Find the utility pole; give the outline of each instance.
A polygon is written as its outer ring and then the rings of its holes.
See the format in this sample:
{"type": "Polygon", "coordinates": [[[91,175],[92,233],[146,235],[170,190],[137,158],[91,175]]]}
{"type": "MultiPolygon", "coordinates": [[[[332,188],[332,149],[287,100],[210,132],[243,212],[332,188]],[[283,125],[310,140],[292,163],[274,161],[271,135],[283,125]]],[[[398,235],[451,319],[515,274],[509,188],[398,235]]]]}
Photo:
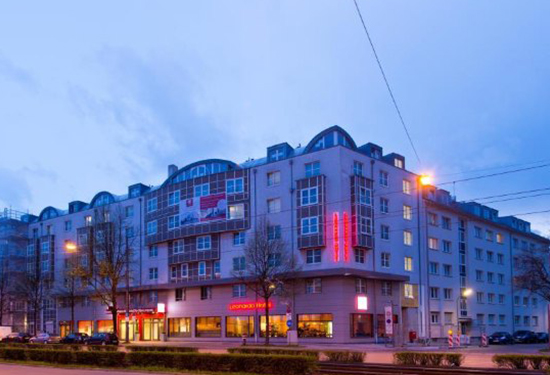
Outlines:
{"type": "Polygon", "coordinates": [[[129,284],[130,280],[129,271],[130,273],[129,266],[129,252],[128,241],[128,237],[126,234],[126,242],[125,246],[126,256],[126,306],[125,321],[126,333],[125,342],[129,344],[129,328],[130,308],[130,286],[129,284]]]}

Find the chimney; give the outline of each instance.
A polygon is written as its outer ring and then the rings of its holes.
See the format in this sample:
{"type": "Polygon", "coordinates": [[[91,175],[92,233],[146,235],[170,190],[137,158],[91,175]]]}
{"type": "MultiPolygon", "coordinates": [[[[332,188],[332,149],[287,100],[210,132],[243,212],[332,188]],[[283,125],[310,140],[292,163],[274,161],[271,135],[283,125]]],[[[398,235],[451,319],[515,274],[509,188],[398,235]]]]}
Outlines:
{"type": "Polygon", "coordinates": [[[169,177],[175,173],[176,171],[177,173],[178,167],[176,165],[172,164],[168,166],[168,177],[169,177]]]}

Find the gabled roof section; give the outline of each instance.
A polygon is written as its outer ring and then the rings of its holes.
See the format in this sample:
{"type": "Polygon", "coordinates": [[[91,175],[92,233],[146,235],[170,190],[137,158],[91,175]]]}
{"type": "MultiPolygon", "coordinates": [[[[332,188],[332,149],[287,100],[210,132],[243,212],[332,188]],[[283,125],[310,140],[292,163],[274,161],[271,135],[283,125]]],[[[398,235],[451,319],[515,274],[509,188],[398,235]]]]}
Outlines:
{"type": "Polygon", "coordinates": [[[162,185],[163,186],[168,184],[175,183],[202,176],[238,169],[241,168],[235,163],[227,160],[219,159],[208,159],[206,160],[198,161],[181,168],[170,176],[162,185]]]}
{"type": "Polygon", "coordinates": [[[304,151],[304,154],[340,145],[351,149],[356,151],[357,147],[355,142],[353,139],[344,129],[337,125],[331,127],[326,129],[317,135],[309,142],[304,151]]]}

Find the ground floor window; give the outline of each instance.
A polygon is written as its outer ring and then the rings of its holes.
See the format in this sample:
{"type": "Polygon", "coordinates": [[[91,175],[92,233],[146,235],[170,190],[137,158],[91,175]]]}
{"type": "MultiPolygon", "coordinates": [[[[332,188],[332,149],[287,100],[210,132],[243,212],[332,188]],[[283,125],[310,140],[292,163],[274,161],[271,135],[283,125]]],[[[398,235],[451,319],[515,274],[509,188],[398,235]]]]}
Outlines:
{"type": "Polygon", "coordinates": [[[61,322],[59,323],[60,329],[60,337],[62,337],[62,338],[68,335],[72,330],[72,322],[61,322]]]}
{"type": "Polygon", "coordinates": [[[191,337],[191,318],[186,317],[186,318],[168,318],[169,330],[169,337],[191,337]]]}
{"type": "Polygon", "coordinates": [[[91,336],[93,331],[93,321],[78,321],[78,332],[81,333],[85,333],[91,336]]]}
{"type": "Polygon", "coordinates": [[[221,316],[215,316],[213,317],[196,317],[196,337],[221,337],[221,316]]]}
{"type": "Polygon", "coordinates": [[[111,320],[98,320],[98,332],[101,333],[110,333],[114,332],[113,325],[113,321],[111,320]]]}
{"type": "Polygon", "coordinates": [[[356,338],[369,337],[373,337],[373,314],[351,314],[351,337],[356,338]]]}
{"type": "Polygon", "coordinates": [[[244,334],[248,337],[254,336],[254,316],[227,316],[226,319],[226,337],[242,337],[244,334]]]}
{"type": "Polygon", "coordinates": [[[299,314],[298,317],[298,336],[306,338],[333,338],[333,318],[332,314],[299,314]]]}
{"type": "MultiPolygon", "coordinates": [[[[286,323],[287,319],[286,320],[286,315],[269,315],[269,337],[282,337],[287,338],[287,330],[288,328],[286,323]]],[[[266,316],[260,316],[260,337],[266,337],[266,316]]]]}

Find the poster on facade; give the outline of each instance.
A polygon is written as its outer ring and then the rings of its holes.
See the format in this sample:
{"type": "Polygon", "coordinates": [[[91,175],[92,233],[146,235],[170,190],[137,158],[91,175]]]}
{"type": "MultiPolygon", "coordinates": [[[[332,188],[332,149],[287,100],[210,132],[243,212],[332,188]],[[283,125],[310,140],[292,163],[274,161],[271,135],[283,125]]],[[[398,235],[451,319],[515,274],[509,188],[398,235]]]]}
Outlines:
{"type": "Polygon", "coordinates": [[[205,196],[192,198],[184,200],[180,203],[180,221],[182,226],[187,225],[196,224],[204,222],[220,220],[225,220],[227,211],[227,202],[225,193],[215,194],[205,196]]]}

